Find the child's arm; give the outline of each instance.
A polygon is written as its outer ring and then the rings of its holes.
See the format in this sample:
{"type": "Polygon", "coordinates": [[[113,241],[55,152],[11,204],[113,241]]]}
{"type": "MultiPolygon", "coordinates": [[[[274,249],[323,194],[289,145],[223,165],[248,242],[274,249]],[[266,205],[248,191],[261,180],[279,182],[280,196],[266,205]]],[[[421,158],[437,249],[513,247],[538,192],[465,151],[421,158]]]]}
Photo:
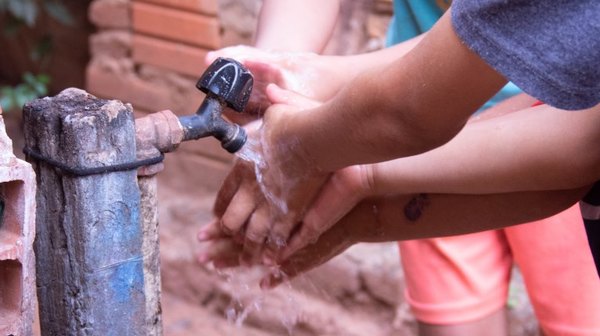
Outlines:
{"type": "Polygon", "coordinates": [[[427,196],[427,203],[423,206],[421,216],[415,221],[407,219],[405,212],[406,205],[411,203],[414,197],[405,195],[388,198],[364,201],[332,228],[319,237],[315,243],[308,245],[282,262],[280,270],[287,278],[275,275],[263,280],[262,285],[272,287],[287,279],[307,271],[329,260],[357,242],[379,242],[428,238],[477,232],[484,230],[496,229],[512,225],[534,221],[551,216],[571,206],[585,194],[587,188],[570,190],[543,191],[479,195],[468,195],[436,194],[427,196]]]}
{"type": "Polygon", "coordinates": [[[600,138],[600,107],[582,111],[564,111],[546,106],[538,106],[532,111],[527,108],[534,102],[531,98],[516,96],[477,117],[446,145],[420,155],[373,164],[352,166],[336,172],[322,189],[303,219],[303,224],[286,249],[285,254],[289,254],[307,244],[333,225],[359,202],[368,197],[413,193],[490,194],[496,193],[526,191],[572,189],[591,184],[599,179],[600,152],[596,148],[600,138]]]}
{"type": "MultiPolygon", "coordinates": [[[[488,229],[495,229],[545,218],[568,208],[584,195],[588,188],[580,188],[571,190],[524,192],[481,195],[470,195],[434,194],[426,196],[422,203],[420,216],[413,220],[408,219],[405,212],[406,206],[414,203],[415,196],[404,195],[366,200],[361,203],[335,225],[318,238],[315,243],[308,245],[296,253],[287,256],[281,265],[281,271],[290,278],[307,271],[329,260],[354,244],[360,242],[379,242],[425,238],[470,233],[488,229]]],[[[242,259],[242,246],[234,242],[232,238],[223,234],[216,222],[202,228],[198,237],[200,241],[211,241],[210,245],[203,248],[198,257],[200,262],[214,262],[216,267],[237,267],[242,259]]],[[[274,286],[286,279],[274,276],[264,279],[263,286],[274,286]]],[[[262,259],[254,261],[261,264],[262,259]]]]}
{"type": "Polygon", "coordinates": [[[600,151],[596,148],[600,140],[600,105],[583,111],[566,111],[543,105],[499,117],[470,123],[458,135],[445,145],[424,154],[374,165],[371,172],[373,184],[370,193],[383,194],[394,192],[411,193],[415,192],[460,193],[476,194],[536,190],[571,189],[592,183],[600,178],[600,151]]]}
{"type": "Polygon", "coordinates": [[[264,0],[260,11],[255,39],[255,47],[262,49],[270,49],[291,52],[315,52],[320,53],[325,47],[334,29],[340,6],[340,0],[305,0],[301,1],[293,0],[264,0]]]}
{"type": "Polygon", "coordinates": [[[502,86],[507,81],[475,54],[464,46],[453,31],[447,12],[422,41],[406,55],[383,67],[377,67],[358,76],[330,101],[317,108],[297,113],[286,113],[286,108],[275,106],[269,111],[273,120],[265,119],[267,133],[264,144],[273,150],[273,163],[282,164],[284,170],[290,166],[299,171],[321,170],[327,173],[352,164],[376,162],[420,153],[438,146],[449,140],[460,130],[470,115],[502,86]],[[293,153],[296,157],[290,157],[290,143],[297,144],[293,153]]]}
{"type": "MultiPolygon", "coordinates": [[[[477,56],[466,48],[454,33],[447,13],[417,46],[404,56],[383,67],[368,71],[351,80],[346,87],[329,101],[316,108],[302,111],[290,106],[274,105],[267,111],[261,132],[253,137],[255,144],[254,151],[262,155],[263,162],[259,167],[262,187],[269,192],[268,202],[256,202],[257,208],[246,211],[248,197],[243,197],[244,202],[237,202],[239,194],[221,201],[227,204],[225,214],[242,214],[225,225],[239,228],[257,213],[272,219],[264,222],[251,221],[249,226],[255,227],[257,232],[268,230],[271,242],[285,242],[330,173],[345,166],[360,163],[376,162],[419,153],[441,145],[457,133],[472,113],[499,89],[506,81],[477,56]]],[[[241,177],[238,183],[249,176],[241,177]]]]}

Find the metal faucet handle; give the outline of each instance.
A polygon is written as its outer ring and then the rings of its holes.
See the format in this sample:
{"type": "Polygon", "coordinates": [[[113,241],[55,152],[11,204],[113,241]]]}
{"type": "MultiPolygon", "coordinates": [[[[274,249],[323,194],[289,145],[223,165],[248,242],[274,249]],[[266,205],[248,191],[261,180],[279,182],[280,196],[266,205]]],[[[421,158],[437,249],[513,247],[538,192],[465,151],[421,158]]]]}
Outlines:
{"type": "Polygon", "coordinates": [[[253,82],[253,76],[242,64],[237,61],[232,59],[219,57],[208,67],[197,82],[196,87],[203,92],[225,103],[234,110],[241,113],[247,105],[252,90],[253,82]]]}

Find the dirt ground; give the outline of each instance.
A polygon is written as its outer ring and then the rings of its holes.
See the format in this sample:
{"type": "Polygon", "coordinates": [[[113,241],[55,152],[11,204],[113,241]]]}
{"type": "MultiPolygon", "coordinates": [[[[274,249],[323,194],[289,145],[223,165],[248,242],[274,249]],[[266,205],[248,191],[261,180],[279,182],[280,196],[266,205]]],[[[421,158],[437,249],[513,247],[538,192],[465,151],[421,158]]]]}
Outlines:
{"type": "MultiPolygon", "coordinates": [[[[339,335],[343,336],[364,335],[380,336],[397,335],[416,335],[416,325],[414,319],[402,297],[403,277],[395,244],[363,244],[355,246],[329,262],[297,279],[272,291],[262,292],[258,287],[258,271],[247,270],[243,271],[219,272],[198,265],[193,258],[199,245],[195,240],[195,234],[201,225],[211,219],[210,209],[213,199],[184,195],[159,183],[159,200],[164,331],[165,336],[207,335],[211,336],[230,335],[250,336],[259,335],[339,335]]],[[[510,331],[511,336],[537,335],[537,325],[521,278],[517,270],[513,278],[508,304],[510,331]]]]}

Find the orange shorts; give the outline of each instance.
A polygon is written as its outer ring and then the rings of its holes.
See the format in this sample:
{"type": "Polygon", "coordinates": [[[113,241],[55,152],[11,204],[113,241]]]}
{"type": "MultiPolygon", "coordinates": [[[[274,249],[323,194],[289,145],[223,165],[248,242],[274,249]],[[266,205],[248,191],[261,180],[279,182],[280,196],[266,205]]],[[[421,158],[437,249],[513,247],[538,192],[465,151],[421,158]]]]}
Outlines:
{"type": "Polygon", "coordinates": [[[405,296],[418,320],[432,324],[454,324],[479,319],[505,306],[513,261],[517,264],[522,273],[528,293],[541,328],[547,335],[600,335],[600,280],[596,272],[580,214],[579,207],[575,205],[566,211],[541,221],[510,227],[505,229],[452,237],[399,242],[400,252],[406,280],[405,296]]]}

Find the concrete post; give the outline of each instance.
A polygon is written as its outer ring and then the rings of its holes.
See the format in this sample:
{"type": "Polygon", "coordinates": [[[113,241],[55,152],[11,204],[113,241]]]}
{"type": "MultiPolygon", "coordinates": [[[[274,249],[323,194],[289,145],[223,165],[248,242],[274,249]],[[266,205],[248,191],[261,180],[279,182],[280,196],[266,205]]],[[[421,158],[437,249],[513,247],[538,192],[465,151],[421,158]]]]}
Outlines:
{"type": "Polygon", "coordinates": [[[37,239],[35,245],[38,275],[37,280],[41,329],[43,335],[155,335],[148,323],[144,272],[143,231],[140,218],[140,193],[135,169],[83,176],[75,176],[95,168],[136,162],[135,126],[131,106],[115,101],[98,99],[79,89],[67,89],[55,97],[35,100],[24,107],[26,152],[36,171],[38,183],[37,239]]]}

